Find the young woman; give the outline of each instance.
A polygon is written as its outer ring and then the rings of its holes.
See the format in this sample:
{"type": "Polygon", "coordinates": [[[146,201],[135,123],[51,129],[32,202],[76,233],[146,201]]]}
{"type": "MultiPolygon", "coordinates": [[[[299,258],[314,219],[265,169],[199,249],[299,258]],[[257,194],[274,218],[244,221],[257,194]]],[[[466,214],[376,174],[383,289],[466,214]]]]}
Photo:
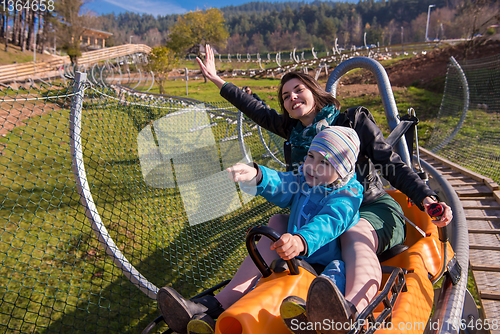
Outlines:
{"type": "MultiPolygon", "coordinates": [[[[340,322],[353,317],[354,308],[348,306],[351,302],[357,311],[363,310],[379,290],[382,276],[377,254],[403,242],[405,237],[405,227],[401,208],[397,202],[384,191],[378,172],[395,187],[407,195],[422,210],[426,210],[426,206],[437,201],[436,195],[411,168],[405,165],[400,158],[387,143],[368,110],[359,108],[349,114],[340,112],[340,103],[320,86],[311,76],[297,72],[290,72],[283,76],[278,93],[282,114],[272,109],[265,108],[260,102],[218,76],[212,49],[207,44],[205,64],[199,57],[197,60],[204,75],[218,87],[222,96],[255,122],[264,128],[286,139],[285,148],[285,159],[291,171],[302,163],[314,136],[327,126],[335,125],[354,128],[360,139],[360,151],[356,166],[357,179],[364,186],[363,201],[360,210],[360,221],[340,236],[342,256],[345,263],[346,279],[345,298],[348,302],[340,313],[338,307],[322,308],[321,317],[327,318],[340,322]]],[[[250,259],[247,257],[230,284],[217,294],[215,301],[201,301],[196,305],[202,305],[205,310],[216,309],[221,312],[232,304],[254,286],[260,274],[250,259]]],[[[281,233],[285,233],[288,216],[280,215],[270,220],[269,225],[281,233]]],[[[446,226],[452,219],[451,208],[440,202],[446,208],[441,220],[434,223],[439,227],[446,226]]],[[[324,305],[339,305],[333,294],[330,304],[328,291],[323,296],[324,305]]],[[[269,255],[270,247],[260,247],[264,259],[269,255]]],[[[311,319],[316,318],[316,314],[307,314],[311,319]]],[[[159,299],[160,310],[163,305],[159,299]]]]}

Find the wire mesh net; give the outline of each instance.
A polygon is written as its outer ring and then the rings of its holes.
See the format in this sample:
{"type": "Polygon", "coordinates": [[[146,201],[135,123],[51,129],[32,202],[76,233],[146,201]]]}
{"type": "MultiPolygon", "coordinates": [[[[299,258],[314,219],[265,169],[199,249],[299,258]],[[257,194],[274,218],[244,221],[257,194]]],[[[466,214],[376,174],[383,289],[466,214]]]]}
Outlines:
{"type": "MultiPolygon", "coordinates": [[[[70,109],[76,93],[73,83],[7,88],[0,91],[0,259],[0,328],[6,332],[63,332],[80,333],[138,332],[159,315],[153,292],[161,286],[170,285],[186,296],[192,296],[232,276],[246,252],[243,242],[248,227],[266,223],[273,214],[286,212],[260,199],[243,194],[223,171],[236,162],[250,160],[280,170],[282,139],[258,128],[227,103],[203,103],[187,99],[165,98],[131,91],[127,92],[103,84],[112,74],[112,70],[102,70],[92,86],[86,85],[82,102],[80,147],[85,170],[77,169],[88,183],[95,211],[85,210],[81,203],[72,169],[70,109]],[[136,280],[132,268],[143,277],[136,280]]],[[[469,109],[464,113],[466,91],[455,67],[450,67],[438,122],[427,146],[438,150],[439,154],[499,181],[498,167],[499,58],[490,58],[476,63],[462,63],[469,89],[469,109]]]]}
{"type": "Polygon", "coordinates": [[[462,78],[460,71],[454,66],[449,64],[445,89],[440,110],[436,124],[431,137],[426,145],[431,150],[457,163],[478,173],[491,178],[500,183],[500,171],[498,167],[500,162],[500,58],[498,55],[490,57],[461,62],[460,66],[467,81],[462,78]]]}
{"type": "Polygon", "coordinates": [[[1,113],[0,200],[1,204],[0,271],[1,285],[0,328],[8,332],[137,332],[158,316],[156,302],[131,283],[119,268],[128,261],[153,287],[172,286],[187,296],[192,296],[232,276],[245,254],[244,237],[249,227],[266,223],[271,215],[284,211],[260,199],[242,193],[223,170],[236,162],[252,159],[259,163],[279,168],[263,145],[262,140],[273,149],[283,144],[276,137],[271,138],[264,130],[261,138],[255,125],[242,117],[242,132],[237,134],[238,112],[226,103],[203,104],[179,100],[139,96],[135,94],[119,93],[111,87],[97,86],[88,87],[83,102],[81,141],[86,176],[98,216],[110,237],[99,242],[81,204],[72,169],[72,156],[70,150],[70,108],[75,88],[71,85],[2,90],[1,113]],[[106,242],[113,242],[124,257],[117,259],[106,255],[106,242]]]}

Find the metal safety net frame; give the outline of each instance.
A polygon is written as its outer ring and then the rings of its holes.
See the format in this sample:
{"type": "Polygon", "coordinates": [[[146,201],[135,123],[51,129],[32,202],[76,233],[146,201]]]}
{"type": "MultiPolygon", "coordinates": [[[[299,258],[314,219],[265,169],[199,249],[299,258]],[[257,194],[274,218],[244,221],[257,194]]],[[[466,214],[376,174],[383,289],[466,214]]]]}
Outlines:
{"type": "Polygon", "coordinates": [[[90,240],[71,170],[71,158],[68,151],[69,146],[68,125],[69,109],[75,92],[61,81],[8,86],[0,91],[0,292],[0,328],[10,333],[21,332],[36,332],[45,329],[61,328],[63,319],[74,317],[71,311],[79,309],[88,311],[92,304],[91,280],[97,272],[92,264],[91,242],[84,242],[90,240]]]}
{"type": "Polygon", "coordinates": [[[500,162],[500,57],[497,55],[480,59],[458,62],[452,59],[448,67],[444,92],[440,109],[431,137],[426,144],[427,148],[455,162],[480,174],[491,178],[500,183],[500,171],[498,167],[500,162]]]}

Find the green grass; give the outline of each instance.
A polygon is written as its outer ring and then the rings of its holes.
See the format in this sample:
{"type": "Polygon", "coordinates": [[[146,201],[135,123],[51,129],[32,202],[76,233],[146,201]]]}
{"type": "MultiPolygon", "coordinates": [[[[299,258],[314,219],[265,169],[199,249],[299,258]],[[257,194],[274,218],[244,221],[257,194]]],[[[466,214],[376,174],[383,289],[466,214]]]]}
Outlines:
{"type": "MultiPolygon", "coordinates": [[[[488,112],[478,109],[471,109],[468,112],[463,125],[454,138],[446,148],[439,151],[439,154],[457,163],[478,173],[489,177],[499,184],[500,180],[500,172],[498,168],[498,158],[500,155],[500,140],[498,136],[498,130],[500,127],[500,118],[498,114],[494,112],[488,112]]],[[[429,141],[434,144],[439,143],[450,135],[457,125],[457,119],[452,117],[442,117],[440,123],[435,126],[435,131],[429,141]]]]}
{"type": "Polygon", "coordinates": [[[5,48],[1,48],[0,51],[0,63],[1,65],[17,63],[21,63],[32,62],[33,60],[33,56],[32,54],[24,53],[18,50],[12,50],[9,52],[5,52],[5,48]]]}
{"type": "MultiPolygon", "coordinates": [[[[0,237],[0,268],[2,303],[0,307],[0,322],[7,325],[10,331],[87,333],[134,332],[144,327],[157,316],[157,305],[124,277],[98,242],[81,207],[72,174],[69,147],[68,110],[61,110],[39,117],[34,117],[24,126],[20,126],[0,140],[0,146],[4,147],[0,160],[0,222],[4,228],[0,237]]],[[[126,108],[110,103],[87,100],[83,126],[85,165],[97,209],[108,231],[120,250],[147,279],[159,287],[169,284],[187,296],[191,296],[230,277],[245,253],[242,241],[249,226],[266,222],[272,214],[280,212],[261,199],[256,199],[227,215],[190,228],[178,189],[152,189],[144,184],[138,157],[137,137],[139,129],[152,120],[162,116],[166,109],[151,109],[145,113],[142,107],[126,108]]],[[[255,160],[263,164],[269,164],[255,132],[247,141],[255,160]]],[[[209,130],[215,134],[216,143],[226,135],[227,123],[222,122],[209,130]]],[[[224,149],[222,143],[217,145],[217,149],[224,149]]],[[[235,132],[232,124],[229,132],[235,132]]]]}
{"type": "MultiPolygon", "coordinates": [[[[242,56],[242,61],[237,61],[236,55],[232,55],[231,60],[233,61],[229,62],[227,60],[227,54],[222,59],[223,61],[219,63],[217,55],[216,60],[217,69],[220,71],[226,71],[230,73],[233,69],[247,70],[259,68],[258,64],[255,60],[255,55],[251,62],[244,61],[247,59],[246,56],[242,56]]],[[[199,70],[199,66],[197,62],[193,56],[192,60],[184,59],[179,61],[176,67],[182,69],[187,68],[190,70],[199,70]]],[[[275,61],[275,55],[271,57],[271,63],[263,60],[260,64],[266,69],[278,67],[275,61]]],[[[284,61],[281,63],[284,64],[288,62],[284,61]]],[[[265,56],[267,61],[267,53],[265,56]]]]}
{"type": "MultiPolygon", "coordinates": [[[[2,37],[0,42],[2,46],[0,49],[0,65],[4,65],[18,63],[25,63],[33,61],[33,51],[28,51],[22,52],[20,47],[9,43],[7,53],[5,50],[3,38],[2,37]]],[[[36,60],[37,62],[49,60],[53,58],[51,55],[36,53],[36,60]]]]}
{"type": "MultiPolygon", "coordinates": [[[[203,79],[199,79],[195,80],[188,80],[187,95],[186,92],[186,82],[183,80],[167,80],[164,86],[167,95],[192,98],[200,101],[215,102],[227,102],[224,98],[220,96],[219,90],[215,85],[210,82],[205,83],[203,79]]],[[[280,82],[279,80],[270,78],[264,79],[238,78],[223,78],[232,83],[233,83],[239,87],[248,86],[273,108],[278,108],[279,106],[276,93],[280,82]]],[[[159,89],[156,83],[149,92],[154,93],[159,93],[159,89]]]]}

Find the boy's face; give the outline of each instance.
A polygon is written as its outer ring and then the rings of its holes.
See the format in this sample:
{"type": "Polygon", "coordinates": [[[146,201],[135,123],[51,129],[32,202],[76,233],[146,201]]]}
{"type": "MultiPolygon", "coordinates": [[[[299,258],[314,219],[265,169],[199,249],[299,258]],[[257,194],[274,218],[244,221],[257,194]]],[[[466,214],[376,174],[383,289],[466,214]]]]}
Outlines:
{"type": "Polygon", "coordinates": [[[303,170],[306,182],[311,187],[319,185],[328,185],[330,184],[339,178],[338,174],[336,170],[328,161],[325,157],[318,152],[314,151],[309,151],[306,157],[306,159],[303,165],[303,170]]]}

